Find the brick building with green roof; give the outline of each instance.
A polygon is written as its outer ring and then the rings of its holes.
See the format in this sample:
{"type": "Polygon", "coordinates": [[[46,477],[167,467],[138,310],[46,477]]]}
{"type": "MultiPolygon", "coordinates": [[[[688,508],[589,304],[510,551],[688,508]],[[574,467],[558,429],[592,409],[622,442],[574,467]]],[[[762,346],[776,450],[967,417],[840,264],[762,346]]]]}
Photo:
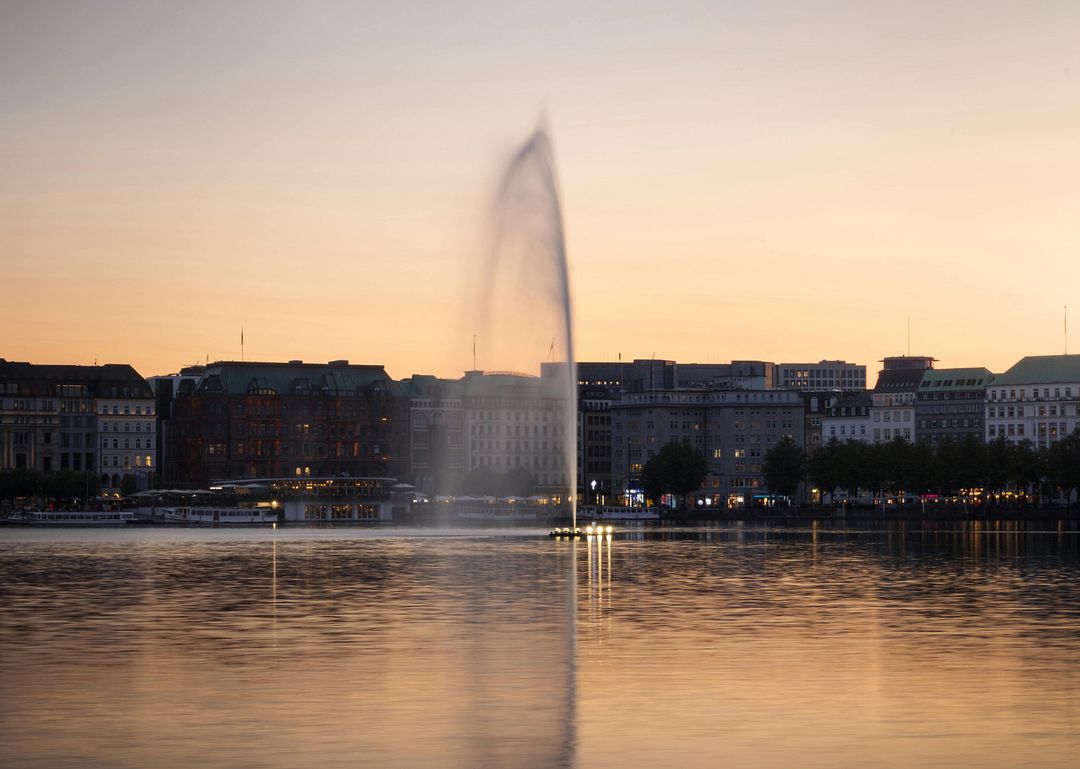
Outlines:
{"type": "Polygon", "coordinates": [[[325,364],[248,362],[220,362],[207,365],[197,386],[189,391],[180,390],[172,405],[172,418],[166,424],[166,482],[204,486],[214,479],[353,476],[396,477],[408,471],[408,399],[380,365],[353,365],[343,360],[325,364]]]}

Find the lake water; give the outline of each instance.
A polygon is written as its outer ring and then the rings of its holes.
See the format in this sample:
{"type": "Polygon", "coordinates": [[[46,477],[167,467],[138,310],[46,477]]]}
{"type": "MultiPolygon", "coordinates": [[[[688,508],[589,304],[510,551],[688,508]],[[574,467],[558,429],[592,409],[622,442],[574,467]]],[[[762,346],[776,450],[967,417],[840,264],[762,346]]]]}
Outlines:
{"type": "Polygon", "coordinates": [[[718,525],[712,528],[623,530],[608,543],[551,541],[540,532],[338,528],[332,529],[0,529],[0,766],[9,767],[522,767],[1077,767],[1080,763],[1080,538],[1075,524],[899,525],[875,530],[718,525]]]}

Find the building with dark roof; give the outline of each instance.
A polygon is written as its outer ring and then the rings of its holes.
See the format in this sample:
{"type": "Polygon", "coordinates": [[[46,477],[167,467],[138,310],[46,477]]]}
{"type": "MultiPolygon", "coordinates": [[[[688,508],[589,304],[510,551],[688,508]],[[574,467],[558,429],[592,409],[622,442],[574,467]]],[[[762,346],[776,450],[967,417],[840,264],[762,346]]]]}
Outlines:
{"type": "Polygon", "coordinates": [[[173,398],[172,419],[166,422],[166,482],[206,486],[211,480],[224,478],[364,476],[396,477],[408,469],[408,399],[380,365],[353,365],[343,360],[317,365],[296,360],[285,363],[261,362],[220,362],[206,365],[196,387],[180,389],[173,398]]]}
{"type": "Polygon", "coordinates": [[[92,471],[100,476],[105,491],[119,491],[125,475],[131,476],[136,489],[148,488],[151,476],[157,470],[156,425],[154,397],[149,385],[129,364],[112,364],[97,366],[31,364],[0,359],[0,469],[28,468],[43,472],[64,471],[92,471]]]}
{"type": "Polygon", "coordinates": [[[819,391],[834,390],[845,391],[866,389],[866,366],[847,362],[843,360],[822,360],[817,363],[780,363],[775,366],[776,388],[793,389],[804,391],[819,391]]]}
{"type": "Polygon", "coordinates": [[[870,410],[872,406],[872,397],[869,392],[856,391],[838,394],[829,401],[823,420],[822,439],[826,444],[834,438],[841,442],[853,440],[869,444],[873,438],[870,410]]]}
{"type": "Polygon", "coordinates": [[[458,493],[466,470],[464,430],[464,410],[461,380],[444,379],[429,375],[415,375],[400,382],[404,396],[409,399],[409,465],[412,483],[425,492],[438,495],[452,495],[458,493]]]}
{"type": "Polygon", "coordinates": [[[932,369],[935,358],[924,356],[897,356],[885,358],[874,389],[871,394],[872,402],[870,413],[874,442],[887,442],[899,436],[910,442],[915,441],[915,410],[916,392],[925,372],[932,369]]]}

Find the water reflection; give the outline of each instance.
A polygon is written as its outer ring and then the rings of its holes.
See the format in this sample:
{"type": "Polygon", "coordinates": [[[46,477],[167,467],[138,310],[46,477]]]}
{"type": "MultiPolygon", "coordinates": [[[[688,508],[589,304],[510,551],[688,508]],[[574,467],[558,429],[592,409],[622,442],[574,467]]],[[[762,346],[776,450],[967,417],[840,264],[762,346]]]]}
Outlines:
{"type": "Polygon", "coordinates": [[[730,524],[696,528],[641,527],[612,538],[555,541],[527,532],[486,533],[332,530],[0,531],[0,731],[6,766],[475,766],[480,767],[831,766],[1013,766],[1033,760],[1041,767],[1075,766],[1080,610],[1080,539],[1074,525],[994,523],[837,528],[822,522],[799,528],[730,524]]]}

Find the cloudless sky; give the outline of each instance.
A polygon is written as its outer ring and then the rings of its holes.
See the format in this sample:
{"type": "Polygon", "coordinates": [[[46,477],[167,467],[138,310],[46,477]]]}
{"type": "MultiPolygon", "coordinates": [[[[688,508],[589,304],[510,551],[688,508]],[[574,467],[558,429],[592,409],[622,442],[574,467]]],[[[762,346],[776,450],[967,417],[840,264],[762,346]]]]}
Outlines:
{"type": "Polygon", "coordinates": [[[456,376],[473,364],[465,287],[484,247],[487,209],[502,164],[546,113],[561,181],[580,360],[658,356],[688,362],[841,358],[869,365],[890,354],[911,353],[937,356],[940,366],[983,365],[1000,372],[1024,355],[1063,352],[1063,306],[1074,304],[1074,352],[1080,352],[1080,8],[1076,2],[700,2],[391,3],[339,2],[0,2],[0,357],[43,363],[130,362],[147,377],[207,359],[239,359],[242,327],[247,360],[336,360],[384,364],[395,378],[419,372],[456,376]]]}

